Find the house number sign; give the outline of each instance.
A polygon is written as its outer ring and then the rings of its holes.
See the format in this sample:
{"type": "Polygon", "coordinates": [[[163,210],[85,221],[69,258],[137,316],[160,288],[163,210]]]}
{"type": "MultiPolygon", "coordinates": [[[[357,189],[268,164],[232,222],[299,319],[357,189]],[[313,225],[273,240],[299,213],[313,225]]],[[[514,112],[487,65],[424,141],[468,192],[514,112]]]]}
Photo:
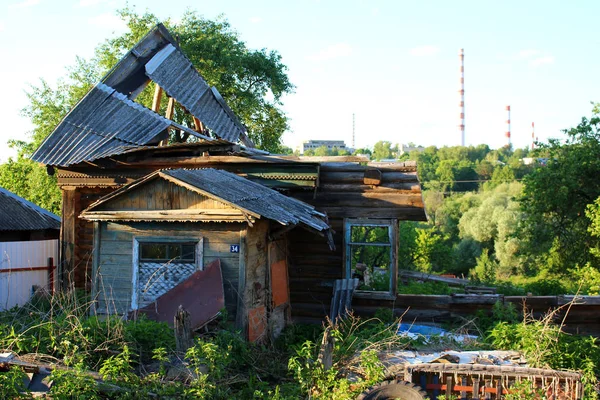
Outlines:
{"type": "Polygon", "coordinates": [[[230,253],[239,253],[239,245],[230,245],[230,253]]]}

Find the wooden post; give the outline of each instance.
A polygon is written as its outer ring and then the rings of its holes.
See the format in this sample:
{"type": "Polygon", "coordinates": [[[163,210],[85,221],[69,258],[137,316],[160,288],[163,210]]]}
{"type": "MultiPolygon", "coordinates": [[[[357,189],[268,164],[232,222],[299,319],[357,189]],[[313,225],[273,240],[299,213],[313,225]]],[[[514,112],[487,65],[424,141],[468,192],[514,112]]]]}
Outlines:
{"type": "Polygon", "coordinates": [[[474,379],[473,382],[473,400],[479,400],[480,398],[480,390],[479,379],[474,379]]]}
{"type": "Polygon", "coordinates": [[[194,127],[195,125],[195,130],[200,133],[202,133],[204,132],[204,128],[203,124],[198,118],[194,117],[193,116],[194,127]]]}
{"type": "Polygon", "coordinates": [[[179,353],[185,353],[189,348],[193,346],[193,333],[191,328],[190,319],[190,314],[180,305],[174,317],[174,328],[176,344],[176,351],[179,353]]]}
{"type": "Polygon", "coordinates": [[[446,398],[448,399],[452,398],[453,380],[452,376],[447,376],[446,381],[446,398]]]}
{"type": "Polygon", "coordinates": [[[163,90],[162,89],[158,84],[155,84],[155,91],[153,99],[152,107],[151,109],[156,112],[158,113],[160,110],[161,99],[163,90]]]}
{"type": "Polygon", "coordinates": [[[329,370],[332,366],[333,348],[334,350],[335,339],[333,335],[331,335],[331,327],[327,327],[324,332],[322,341],[318,356],[318,361],[322,364],[325,371],[329,370]]]}
{"type": "Polygon", "coordinates": [[[48,289],[49,293],[53,294],[54,292],[54,259],[53,257],[49,257],[47,261],[48,273],[48,289]]]}
{"type": "MultiPolygon", "coordinates": [[[[173,97],[169,97],[165,116],[167,119],[172,120],[174,113],[175,100],[173,97]]],[[[164,146],[168,144],[168,138],[164,140],[162,140],[159,144],[159,146],[164,146]]]]}

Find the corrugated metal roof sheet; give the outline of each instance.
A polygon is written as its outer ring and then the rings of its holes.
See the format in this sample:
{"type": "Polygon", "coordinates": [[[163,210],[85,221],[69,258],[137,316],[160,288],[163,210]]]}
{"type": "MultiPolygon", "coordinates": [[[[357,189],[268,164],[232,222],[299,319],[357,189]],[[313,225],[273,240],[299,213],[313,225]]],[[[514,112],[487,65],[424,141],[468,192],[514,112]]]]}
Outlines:
{"type": "Polygon", "coordinates": [[[206,168],[208,169],[183,169],[163,170],[159,172],[161,175],[173,178],[192,186],[234,205],[250,211],[268,219],[276,221],[284,225],[292,225],[303,224],[318,231],[329,230],[329,225],[324,221],[325,215],[317,211],[311,206],[303,202],[284,195],[276,191],[227,171],[206,168]]]}
{"type": "Polygon", "coordinates": [[[0,188],[0,231],[23,231],[53,229],[60,229],[61,221],[59,217],[52,213],[26,200],[3,188],[0,188]]]}
{"type": "Polygon", "coordinates": [[[229,204],[252,217],[262,217],[279,222],[283,225],[302,225],[320,232],[327,232],[327,236],[333,246],[326,215],[317,211],[314,207],[299,200],[284,195],[274,190],[227,171],[208,168],[204,169],[174,169],[160,170],[127,185],[110,194],[103,197],[81,213],[87,219],[93,220],[93,214],[98,206],[151,180],[158,176],[179,185],[229,204]]]}
{"type": "Polygon", "coordinates": [[[116,154],[150,143],[163,131],[172,124],[169,120],[142,106],[130,100],[126,96],[99,82],[61,122],[55,130],[43,143],[32,157],[36,161],[49,165],[67,166],[85,161],[90,161],[116,154]]]}
{"type": "Polygon", "coordinates": [[[210,138],[167,119],[131,100],[136,97],[147,84],[152,79],[218,136],[231,142],[236,142],[241,138],[247,144],[246,128],[239,121],[215,88],[210,88],[180,49],[164,26],[159,23],[122,58],[119,62],[68,114],[34,154],[32,159],[48,165],[66,166],[123,153],[129,150],[158,142],[156,136],[170,126],[204,139],[210,138]]]}
{"type": "Polygon", "coordinates": [[[149,77],[166,91],[168,95],[174,98],[220,137],[231,142],[237,142],[241,134],[245,133],[245,127],[241,124],[215,88],[211,89],[186,56],[171,44],[168,44],[163,48],[145,65],[146,73],[149,77]]]}

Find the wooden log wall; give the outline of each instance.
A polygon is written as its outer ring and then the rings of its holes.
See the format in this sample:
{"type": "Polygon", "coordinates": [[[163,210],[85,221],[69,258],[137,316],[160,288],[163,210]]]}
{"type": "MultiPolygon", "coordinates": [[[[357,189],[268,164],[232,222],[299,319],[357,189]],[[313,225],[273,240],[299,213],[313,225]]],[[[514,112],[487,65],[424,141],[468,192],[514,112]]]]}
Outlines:
{"type": "Polygon", "coordinates": [[[66,289],[73,288],[84,289],[89,292],[91,288],[92,256],[93,251],[94,229],[93,223],[79,218],[79,213],[101,197],[113,191],[113,188],[86,188],[62,187],[63,199],[61,234],[61,286],[66,289]]]}
{"type": "Polygon", "coordinates": [[[408,220],[426,220],[422,196],[415,165],[406,166],[402,163],[395,165],[386,165],[380,166],[376,164],[362,165],[351,163],[323,163],[320,168],[319,181],[319,186],[316,193],[307,191],[292,193],[294,197],[312,204],[319,210],[327,213],[330,218],[374,218],[408,220]]]}
{"type": "Polygon", "coordinates": [[[343,236],[344,218],[367,218],[413,220],[426,220],[423,202],[415,164],[406,163],[390,164],[322,163],[320,170],[318,191],[314,192],[291,192],[292,196],[315,206],[318,210],[326,213],[335,232],[333,236],[336,250],[332,252],[323,238],[305,231],[297,230],[290,232],[290,287],[293,317],[300,320],[305,319],[319,321],[328,314],[334,281],[344,277],[344,249],[343,236]]]}

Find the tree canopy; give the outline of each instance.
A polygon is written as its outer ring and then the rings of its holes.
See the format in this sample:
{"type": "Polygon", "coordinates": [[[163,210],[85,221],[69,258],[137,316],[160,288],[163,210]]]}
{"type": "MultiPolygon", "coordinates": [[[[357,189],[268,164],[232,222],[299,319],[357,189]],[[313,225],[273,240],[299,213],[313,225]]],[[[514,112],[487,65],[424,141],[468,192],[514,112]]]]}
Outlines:
{"type": "Polygon", "coordinates": [[[524,179],[525,187],[522,201],[523,209],[527,216],[524,237],[532,244],[528,247],[530,256],[535,257],[552,269],[570,269],[578,265],[582,266],[589,262],[594,261],[594,257],[590,250],[598,245],[598,238],[590,233],[591,220],[585,214],[588,208],[600,195],[600,121],[598,115],[589,119],[585,118],[575,127],[565,131],[567,138],[566,144],[554,139],[543,145],[543,149],[548,157],[547,166],[536,169],[524,179]]]}
{"type": "MultiPolygon", "coordinates": [[[[187,11],[178,23],[168,20],[163,22],[179,42],[181,48],[211,86],[215,86],[235,113],[248,128],[248,134],[258,148],[274,152],[284,152],[280,138],[288,126],[288,118],[281,108],[283,96],[293,92],[294,88],[287,75],[287,67],[283,64],[279,53],[265,49],[253,50],[248,48],[224,17],[208,20],[192,11],[187,11]]],[[[160,22],[156,16],[148,12],[141,14],[130,8],[117,11],[128,27],[127,33],[106,40],[96,48],[94,56],[90,59],[77,58],[75,65],[68,67],[66,77],[60,78],[54,86],[42,78],[38,85],[33,85],[27,94],[29,102],[22,114],[31,119],[34,126],[30,141],[13,141],[9,144],[18,149],[18,157],[0,166],[0,185],[54,212],[60,211],[60,193],[56,185],[55,178],[47,176],[44,169],[29,159],[32,153],[54,129],[66,114],[120,59],[131,48],[155,25],[160,22]],[[26,176],[34,179],[21,179],[26,176]]],[[[154,92],[154,84],[150,84],[135,100],[149,108],[154,92]]],[[[180,108],[176,108],[173,119],[181,123],[190,124],[188,115],[180,108]]],[[[167,102],[163,100],[161,113],[164,113],[167,102]]]]}

